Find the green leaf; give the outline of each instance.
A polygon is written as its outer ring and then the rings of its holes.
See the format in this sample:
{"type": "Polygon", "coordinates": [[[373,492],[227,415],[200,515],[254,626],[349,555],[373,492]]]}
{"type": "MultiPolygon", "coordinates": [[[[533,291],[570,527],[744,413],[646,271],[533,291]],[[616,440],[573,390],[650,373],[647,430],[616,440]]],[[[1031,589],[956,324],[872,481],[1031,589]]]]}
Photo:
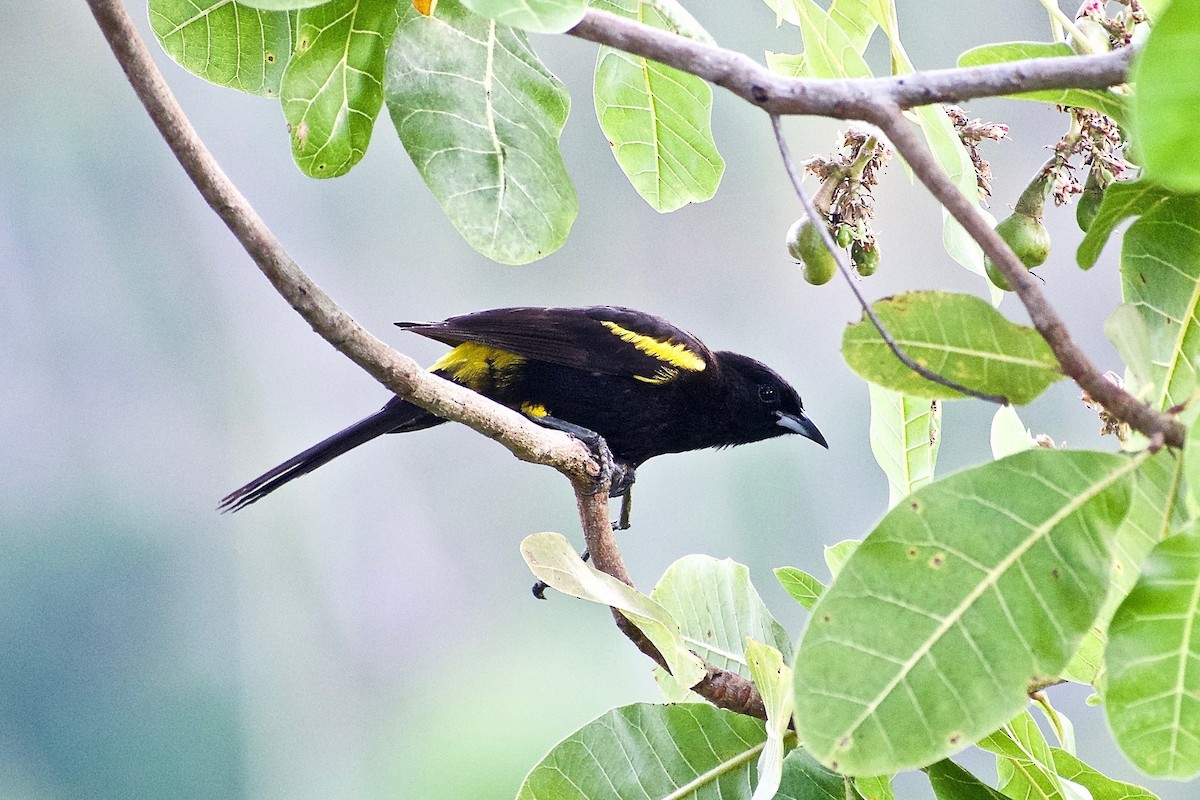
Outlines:
{"type": "Polygon", "coordinates": [[[1158,800],[1157,795],[1141,786],[1114,780],[1104,775],[1061,748],[1051,748],[1055,770],[1061,778],[1071,781],[1083,787],[1091,794],[1092,800],[1158,800]]]}
{"type": "MultiPolygon", "coordinates": [[[[828,770],[818,763],[807,751],[798,748],[791,751],[784,761],[783,774],[779,791],[775,796],[776,800],[857,800],[847,787],[846,781],[843,777],[828,770]]],[[[713,800],[727,800],[714,797],[713,800]]]]}
{"type": "Polygon", "coordinates": [[[1000,406],[993,418],[990,431],[990,444],[994,459],[1000,459],[1013,454],[1037,447],[1038,443],[1021,421],[1015,409],[1011,406],[1000,406]]]}
{"type": "Polygon", "coordinates": [[[1125,387],[1135,396],[1141,391],[1154,388],[1152,370],[1153,350],[1150,338],[1150,332],[1145,320],[1135,306],[1125,303],[1119,304],[1106,321],[1104,327],[1105,335],[1118,351],[1129,370],[1133,385],[1125,387]]]}
{"type": "Polygon", "coordinates": [[[792,0],[798,16],[800,30],[804,44],[804,72],[808,77],[821,78],[863,78],[872,76],[870,70],[859,51],[843,29],[819,6],[812,0],[792,0]]]}
{"type": "Polygon", "coordinates": [[[574,551],[567,539],[558,533],[540,533],[527,536],[521,544],[522,556],[536,577],[558,591],[583,599],[603,604],[620,611],[649,638],[666,661],[672,675],[681,686],[691,688],[705,676],[705,666],[689,649],[680,632],[680,626],[661,605],[628,585],[585,564],[574,551]]]}
{"type": "Polygon", "coordinates": [[[893,776],[886,776],[862,777],[853,779],[855,787],[865,800],[895,800],[895,794],[892,784],[893,776]]]}
{"type": "Polygon", "coordinates": [[[1200,575],[1200,535],[1195,524],[1185,533],[1173,535],[1156,546],[1145,562],[1138,582],[1117,611],[1110,626],[1106,660],[1108,679],[1105,707],[1111,731],[1128,759],[1150,776],[1189,779],[1200,773],[1200,575]]]}
{"type": "Polygon", "coordinates": [[[1124,236],[1121,261],[1122,288],[1125,301],[1138,307],[1149,329],[1153,357],[1150,370],[1157,393],[1149,401],[1153,407],[1164,409],[1189,400],[1197,384],[1196,360],[1200,355],[1200,228],[1200,196],[1176,196],[1149,208],[1130,227],[1124,236]]]}
{"type": "Polygon", "coordinates": [[[768,69],[787,77],[803,77],[807,76],[805,54],[796,54],[778,53],[771,51],[766,51],[766,58],[768,69]]]}
{"type": "MultiPolygon", "coordinates": [[[[974,296],[931,291],[905,293],[875,302],[873,310],[898,344],[919,364],[975,390],[1003,395],[1016,404],[1026,404],[1063,376],[1048,345],[1035,330],[1009,322],[987,303],[974,296]]],[[[842,353],[849,366],[866,380],[906,394],[930,398],[961,398],[961,393],[922,378],[895,358],[872,324],[866,319],[848,326],[843,336],[842,353]]]]}
{"type": "Polygon", "coordinates": [[[1031,715],[1027,711],[1023,711],[1006,725],[978,742],[980,748],[997,754],[997,769],[1000,791],[1011,798],[1043,798],[1047,800],[1065,800],[1066,796],[1063,786],[1054,767],[1051,749],[1031,715]]]}
{"type": "Polygon", "coordinates": [[[1162,185],[1179,192],[1200,192],[1200,138],[1196,135],[1200,124],[1200,60],[1195,57],[1200,48],[1200,4],[1193,2],[1174,2],[1157,20],[1134,66],[1133,78],[1137,86],[1133,112],[1134,129],[1146,176],[1162,185]]]}
{"type": "Polygon", "coordinates": [[[751,583],[747,567],[727,559],[719,560],[703,555],[689,555],[677,561],[669,567],[650,595],[651,599],[665,609],[678,624],[685,644],[702,658],[719,667],[750,678],[743,655],[748,637],[781,650],[790,662],[792,646],[790,637],[772,616],[751,583]]]}
{"type": "MultiPolygon", "coordinates": [[[[643,199],[659,212],[668,212],[692,202],[702,202],[714,196],[725,167],[711,134],[712,89],[706,82],[690,74],[606,46],[600,48],[596,65],[594,95],[597,117],[619,165],[643,199]]],[[[657,9],[636,0],[597,0],[592,6],[659,28],[672,30],[674,26],[657,9]]],[[[682,35],[695,35],[698,31],[681,30],[682,35]]]]}
{"type": "MultiPolygon", "coordinates": [[[[1071,56],[1076,55],[1066,43],[1020,42],[1010,42],[980,46],[967,51],[958,58],[959,67],[972,67],[1027,59],[1071,56]]],[[[1012,94],[1012,98],[1043,102],[1055,105],[1089,108],[1100,112],[1122,123],[1126,117],[1124,97],[1110,90],[1054,89],[1012,94]]]]}
{"type": "Polygon", "coordinates": [[[893,506],[910,493],[932,481],[940,442],[941,410],[939,401],[926,398],[915,398],[869,383],[871,414],[869,432],[872,453],[887,477],[889,492],[889,505],[893,506]]]}
{"type": "Polygon", "coordinates": [[[813,576],[795,567],[780,567],[775,569],[774,573],[782,587],[798,602],[805,608],[811,610],[824,588],[823,584],[813,576]]]}
{"type": "Polygon", "coordinates": [[[946,759],[932,765],[926,769],[936,800],[1008,800],[1007,796],[985,784],[975,776],[954,762],[946,759]]]}
{"type": "Polygon", "coordinates": [[[226,0],[149,0],[149,15],[152,28],[164,51],[179,64],[194,74],[213,83],[255,95],[278,96],[282,77],[293,50],[295,14],[264,11],[226,0]]]}
{"type": "Polygon", "coordinates": [[[751,800],[771,800],[778,790],[782,776],[783,762],[787,751],[785,740],[788,736],[793,711],[792,672],[785,664],[780,650],[749,638],[746,647],[746,658],[753,682],[762,697],[767,716],[766,730],[767,740],[757,763],[758,782],[751,800]]]}
{"type": "Polygon", "coordinates": [[[823,551],[823,556],[831,575],[835,580],[845,564],[861,544],[860,540],[844,540],[829,546],[826,546],[823,551]]]}
{"type": "Polygon", "coordinates": [[[296,10],[321,5],[331,0],[237,0],[237,5],[273,11],[296,10]]]}
{"type": "Polygon", "coordinates": [[[404,146],[452,224],[476,250],[499,263],[524,264],[542,257],[562,246],[578,211],[577,198],[557,144],[570,107],[566,89],[545,67],[530,48],[524,33],[469,13],[454,0],[440,0],[434,19],[409,9],[400,23],[389,56],[385,89],[389,111],[404,146]]]}
{"type": "Polygon", "coordinates": [[[288,122],[294,161],[308,177],[330,178],[346,174],[364,155],[383,100],[383,77],[385,58],[398,20],[396,3],[379,0],[332,0],[328,3],[298,12],[297,46],[284,74],[281,89],[282,109],[288,122]]]}
{"type": "MultiPolygon", "coordinates": [[[[934,104],[915,108],[910,113],[920,127],[935,157],[957,187],[965,196],[975,201],[980,199],[977,174],[969,154],[942,105],[934,104]]],[[[943,208],[943,244],[948,254],[958,263],[983,278],[989,290],[993,305],[999,304],[1003,293],[986,278],[982,251],[977,243],[947,211],[943,208]]],[[[895,3],[890,2],[870,2],[870,12],[875,21],[888,37],[891,48],[893,72],[898,75],[914,72],[914,66],[901,41],[895,3]]],[[[986,210],[978,210],[992,225],[995,221],[986,210]]]]}
{"type": "Polygon", "coordinates": [[[1169,200],[1173,195],[1166,190],[1143,179],[1134,181],[1114,183],[1106,189],[1098,212],[1077,250],[1077,262],[1082,269],[1089,269],[1094,266],[1114,228],[1128,217],[1140,215],[1169,200]]]}
{"type": "Polygon", "coordinates": [[[689,798],[719,798],[748,800],[755,776],[755,763],[767,740],[762,721],[702,704],[662,705],[636,704],[611,710],[555,746],[528,775],[518,794],[518,800],[561,800],[611,798],[660,798],[672,795],[682,797],[681,787],[690,787],[689,798]]]}
{"type": "Polygon", "coordinates": [[[1145,458],[1039,448],[944,478],[916,492],[889,512],[859,547],[815,606],[796,659],[796,720],[801,741],[822,763],[850,775],[876,775],[933,763],[996,729],[1023,708],[1030,682],[1059,675],[1099,613],[1109,579],[1111,537],[1129,506],[1129,476],[1145,458]]]}
{"type": "Polygon", "coordinates": [[[524,0],[515,3],[510,0],[462,0],[465,6],[478,15],[512,27],[540,33],[561,33],[573,27],[582,19],[587,6],[586,0],[524,0]]]}
{"type": "MultiPolygon", "coordinates": [[[[864,52],[877,25],[873,18],[871,7],[876,0],[833,0],[829,9],[829,16],[845,33],[850,44],[859,55],[864,52]]],[[[892,5],[894,0],[888,0],[886,5],[892,5]]]]}

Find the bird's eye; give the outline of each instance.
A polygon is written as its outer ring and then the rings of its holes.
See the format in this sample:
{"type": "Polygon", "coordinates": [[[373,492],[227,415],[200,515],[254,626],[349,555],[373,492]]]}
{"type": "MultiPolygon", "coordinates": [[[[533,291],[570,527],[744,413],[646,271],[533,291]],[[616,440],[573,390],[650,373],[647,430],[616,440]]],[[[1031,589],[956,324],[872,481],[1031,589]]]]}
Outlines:
{"type": "Polygon", "coordinates": [[[778,402],[779,398],[778,392],[774,386],[759,386],[758,392],[760,400],[765,404],[775,404],[778,402]]]}

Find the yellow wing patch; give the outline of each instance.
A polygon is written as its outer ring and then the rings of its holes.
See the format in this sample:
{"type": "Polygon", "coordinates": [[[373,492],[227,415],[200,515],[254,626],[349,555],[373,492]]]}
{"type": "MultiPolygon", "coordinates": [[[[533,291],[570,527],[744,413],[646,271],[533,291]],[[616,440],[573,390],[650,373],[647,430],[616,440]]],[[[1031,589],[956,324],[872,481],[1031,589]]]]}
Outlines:
{"type": "Polygon", "coordinates": [[[682,344],[674,344],[656,339],[627,329],[612,321],[602,321],[601,324],[624,341],[634,345],[637,349],[670,366],[662,368],[654,377],[637,377],[642,380],[654,383],[661,383],[669,380],[675,376],[676,372],[668,367],[673,367],[693,372],[699,372],[705,370],[706,364],[703,358],[682,344]]]}
{"type": "Polygon", "coordinates": [[[514,369],[526,361],[524,357],[486,345],[467,341],[455,347],[440,358],[429,369],[477,391],[483,391],[493,384],[503,384],[511,377],[514,369]]]}
{"type": "Polygon", "coordinates": [[[549,411],[545,406],[539,403],[525,402],[520,405],[520,411],[530,417],[537,418],[541,418],[549,416],[549,411]]]}

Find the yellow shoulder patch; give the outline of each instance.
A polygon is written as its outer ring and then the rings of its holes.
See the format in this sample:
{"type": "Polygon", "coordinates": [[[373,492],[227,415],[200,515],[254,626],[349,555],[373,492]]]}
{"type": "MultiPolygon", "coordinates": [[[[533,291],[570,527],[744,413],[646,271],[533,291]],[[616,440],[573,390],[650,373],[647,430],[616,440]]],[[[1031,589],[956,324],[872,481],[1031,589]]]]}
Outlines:
{"type": "Polygon", "coordinates": [[[520,405],[520,411],[529,417],[538,418],[549,416],[549,411],[545,406],[539,403],[525,402],[520,405]]]}
{"type": "Polygon", "coordinates": [[[513,369],[526,361],[524,357],[486,345],[467,341],[455,347],[440,358],[429,369],[461,384],[481,392],[496,384],[502,385],[512,374],[513,369]]]}
{"type": "MultiPolygon", "coordinates": [[[[612,321],[602,321],[601,324],[623,340],[633,345],[639,350],[673,367],[693,372],[703,371],[707,367],[703,358],[682,344],[674,344],[656,339],[627,329],[612,321]]],[[[641,378],[650,382],[662,382],[674,376],[664,370],[652,378],[641,378]]]]}

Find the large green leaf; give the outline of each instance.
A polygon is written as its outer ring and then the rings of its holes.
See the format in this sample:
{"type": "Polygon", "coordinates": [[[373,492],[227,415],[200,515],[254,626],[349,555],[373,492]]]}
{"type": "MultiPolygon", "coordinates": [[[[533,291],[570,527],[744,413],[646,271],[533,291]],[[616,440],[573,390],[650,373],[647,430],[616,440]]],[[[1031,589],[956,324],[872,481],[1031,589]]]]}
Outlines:
{"type": "Polygon", "coordinates": [[[752,800],[772,800],[779,788],[789,739],[794,743],[794,736],[790,736],[789,731],[794,705],[792,673],[778,648],[750,639],[746,643],[745,659],[748,664],[754,685],[762,698],[767,718],[765,727],[767,739],[757,764],[758,784],[755,788],[752,800]]]}
{"type": "Polygon", "coordinates": [[[1145,562],[1137,584],[1113,617],[1105,657],[1108,680],[1105,708],[1115,739],[1132,762],[1149,775],[1188,779],[1200,773],[1200,526],[1193,525],[1184,533],[1172,536],[1157,545],[1145,562]]]}
{"type": "Polygon", "coordinates": [[[749,800],[755,780],[755,764],[766,740],[762,721],[702,704],[690,703],[670,706],[637,704],[611,710],[560,743],[530,772],[520,790],[517,800],[639,800],[672,796],[714,800],[749,800]],[[686,786],[691,792],[679,791],[686,786]]]}
{"type": "Polygon", "coordinates": [[[910,493],[932,481],[940,442],[941,408],[938,401],[925,398],[915,398],[869,383],[871,414],[869,432],[872,453],[887,477],[889,492],[889,505],[893,506],[910,493]]]}
{"type": "Polygon", "coordinates": [[[1155,408],[1166,408],[1188,401],[1197,385],[1197,359],[1200,355],[1200,224],[1200,196],[1175,196],[1152,205],[1125,231],[1121,260],[1122,289],[1125,301],[1137,307],[1145,320],[1149,331],[1153,359],[1149,369],[1157,392],[1149,401],[1155,408]]]}
{"type": "MultiPolygon", "coordinates": [[[[976,47],[962,54],[958,60],[959,67],[971,67],[1036,58],[1062,57],[1076,55],[1066,43],[1018,42],[1007,42],[976,47]]],[[[1125,97],[1110,90],[1055,89],[1013,94],[1013,98],[1044,102],[1055,105],[1081,107],[1096,110],[1120,122],[1126,118],[1125,97]]]]}
{"type": "Polygon", "coordinates": [[[276,11],[285,10],[296,10],[321,5],[330,0],[237,0],[238,5],[246,6],[266,10],[276,11]]]}
{"type": "Polygon", "coordinates": [[[1096,216],[1079,246],[1077,253],[1077,262],[1082,269],[1089,269],[1094,266],[1115,227],[1130,216],[1138,216],[1171,199],[1172,193],[1145,179],[1114,183],[1106,189],[1096,216]]]}
{"type": "Polygon", "coordinates": [[[293,50],[295,15],[284,12],[265,11],[224,0],[149,0],[149,15],[152,28],[164,51],[181,66],[205,80],[251,94],[279,96],[281,80],[293,50]]]}
{"type": "Polygon", "coordinates": [[[1134,67],[1137,90],[1134,106],[1134,132],[1147,176],[1163,185],[1180,192],[1200,192],[1200,138],[1196,135],[1200,124],[1200,58],[1195,57],[1200,50],[1200,2],[1174,2],[1156,22],[1134,67]]]}
{"type": "Polygon", "coordinates": [[[562,245],[577,214],[578,201],[557,144],[568,113],[569,99],[564,86],[547,70],[530,47],[524,33],[470,13],[454,0],[441,0],[432,19],[409,8],[397,29],[388,60],[385,90],[389,111],[405,148],[452,223],[475,249],[500,263],[521,264],[543,257],[562,245]]]}
{"type": "Polygon", "coordinates": [[[803,66],[805,76],[817,78],[863,78],[871,76],[871,72],[851,38],[829,14],[812,0],[791,0],[797,12],[798,21],[804,45],[803,66]]]}
{"type": "MultiPolygon", "coordinates": [[[[1049,347],[1035,330],[1011,323],[985,302],[974,296],[931,291],[905,293],[878,301],[871,307],[897,343],[919,364],[974,390],[1006,396],[1011,402],[1026,404],[1063,376],[1049,347]]],[[[955,398],[962,394],[923,378],[897,360],[869,320],[865,319],[846,328],[841,353],[853,370],[866,380],[906,394],[929,398],[955,398]]]]}
{"type": "Polygon", "coordinates": [[[796,720],[801,740],[823,764],[851,775],[875,775],[930,764],[995,730],[1022,709],[1030,682],[1059,675],[1100,612],[1109,579],[1111,537],[1130,505],[1129,475],[1145,458],[1038,448],[944,478],[916,492],[889,512],[851,557],[814,608],[796,660],[796,720]]]}
{"type": "Polygon", "coordinates": [[[574,26],[582,19],[587,6],[586,0],[523,0],[516,2],[509,0],[463,0],[464,5],[477,14],[512,27],[540,33],[560,33],[574,26]]]}
{"type": "Polygon", "coordinates": [[[396,0],[335,0],[299,12],[296,50],[284,73],[281,89],[283,111],[288,123],[294,160],[301,170],[310,177],[329,178],[346,174],[364,155],[383,100],[383,76],[386,53],[398,20],[396,0]]]}
{"type": "Polygon", "coordinates": [[[703,555],[691,555],[678,560],[668,568],[650,596],[678,622],[684,640],[690,648],[709,663],[749,678],[750,674],[744,656],[747,637],[774,647],[790,662],[792,645],[788,634],[773,617],[751,583],[747,567],[727,559],[719,560],[703,555]]]}
{"type": "MultiPolygon", "coordinates": [[[[656,210],[667,213],[691,202],[703,202],[714,195],[724,171],[724,162],[718,152],[711,131],[712,89],[704,80],[664,65],[605,46],[599,50],[595,73],[594,96],[597,116],[618,163],[642,198],[656,210]]],[[[633,0],[596,0],[592,6],[671,31],[675,26],[653,6],[633,0]]],[[[676,30],[685,35],[699,35],[699,30],[676,30]]]]}

